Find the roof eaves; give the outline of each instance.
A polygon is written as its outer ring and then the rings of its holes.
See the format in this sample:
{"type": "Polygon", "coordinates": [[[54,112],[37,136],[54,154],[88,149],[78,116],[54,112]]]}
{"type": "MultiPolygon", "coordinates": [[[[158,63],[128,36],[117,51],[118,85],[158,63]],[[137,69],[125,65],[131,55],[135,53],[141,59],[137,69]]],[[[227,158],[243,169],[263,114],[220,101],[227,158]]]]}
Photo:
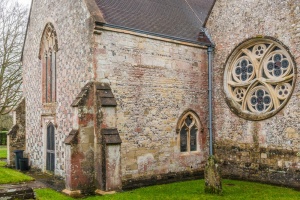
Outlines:
{"type": "Polygon", "coordinates": [[[209,35],[209,31],[205,28],[203,28],[201,32],[199,34],[198,41],[204,42],[208,44],[208,45],[205,46],[215,46],[215,45],[210,34],[209,35]]]}
{"type": "MultiPolygon", "coordinates": [[[[135,32],[141,34],[149,35],[157,37],[159,37],[172,40],[189,43],[204,46],[210,46],[212,45],[210,41],[210,40],[203,41],[199,40],[192,40],[184,38],[177,37],[163,34],[146,31],[132,28],[130,28],[118,25],[110,24],[108,23],[96,22],[96,28],[97,30],[97,25],[99,26],[113,28],[118,29],[135,32]]],[[[202,29],[200,29],[199,32],[200,35],[202,29]]]]}

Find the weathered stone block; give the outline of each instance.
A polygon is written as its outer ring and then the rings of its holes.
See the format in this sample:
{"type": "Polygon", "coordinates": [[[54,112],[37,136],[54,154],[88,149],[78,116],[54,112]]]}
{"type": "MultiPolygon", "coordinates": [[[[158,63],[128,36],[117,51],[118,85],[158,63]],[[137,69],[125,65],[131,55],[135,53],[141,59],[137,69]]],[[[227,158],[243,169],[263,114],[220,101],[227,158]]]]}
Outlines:
{"type": "Polygon", "coordinates": [[[217,161],[214,157],[215,156],[210,156],[205,167],[205,174],[204,172],[205,178],[205,191],[206,193],[221,194],[223,193],[222,184],[222,180],[220,172],[220,167],[217,161]]]}
{"type": "MultiPolygon", "coordinates": [[[[225,102],[224,95],[224,67],[214,67],[214,108],[215,112],[214,125],[216,144],[216,153],[219,159],[228,164],[223,167],[223,174],[234,177],[274,183],[278,183],[300,188],[300,183],[295,180],[299,173],[295,171],[297,164],[295,159],[296,153],[299,149],[299,90],[300,84],[296,79],[294,91],[288,103],[277,115],[265,120],[256,122],[242,119],[233,113],[225,102]],[[267,172],[263,170],[266,167],[260,167],[261,171],[255,171],[256,165],[252,174],[246,174],[246,169],[241,168],[244,161],[243,157],[239,158],[237,152],[226,148],[228,146],[238,146],[245,150],[250,152],[250,158],[248,163],[256,163],[268,165],[267,169],[274,170],[267,172]],[[286,168],[293,173],[289,174],[276,172],[286,168]],[[232,135],[238,131],[242,134],[232,135]],[[259,174],[264,174],[264,176],[256,176],[259,174]],[[230,162],[235,158],[236,162],[230,162]]],[[[299,57],[300,53],[299,48],[300,38],[298,37],[299,31],[297,27],[300,17],[299,9],[297,5],[298,0],[288,0],[283,3],[278,1],[271,2],[263,1],[255,1],[251,2],[234,0],[230,1],[221,0],[217,1],[208,20],[206,25],[216,45],[216,49],[214,57],[214,66],[224,66],[231,52],[241,43],[251,38],[270,36],[284,44],[295,59],[295,65],[299,67],[300,63],[299,57]],[[236,12],[237,9],[243,12],[236,12]],[[248,13],[246,16],[241,13],[248,13]]],[[[299,68],[297,72],[299,75],[299,68]]]]}
{"type": "Polygon", "coordinates": [[[261,157],[262,159],[266,159],[268,157],[266,153],[261,153],[261,157]]]}
{"type": "Polygon", "coordinates": [[[0,192],[0,199],[10,200],[19,199],[35,199],[35,196],[32,188],[25,186],[12,185],[8,187],[1,187],[0,192]]]}

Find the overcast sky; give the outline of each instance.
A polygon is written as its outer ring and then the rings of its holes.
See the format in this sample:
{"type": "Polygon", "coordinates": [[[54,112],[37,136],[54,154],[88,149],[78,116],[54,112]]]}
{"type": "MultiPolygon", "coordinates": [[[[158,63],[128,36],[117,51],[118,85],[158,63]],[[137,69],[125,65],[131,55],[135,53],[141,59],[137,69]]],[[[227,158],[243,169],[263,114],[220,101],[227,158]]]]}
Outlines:
{"type": "Polygon", "coordinates": [[[18,2],[24,5],[29,6],[30,6],[31,0],[18,0],[18,2]]]}

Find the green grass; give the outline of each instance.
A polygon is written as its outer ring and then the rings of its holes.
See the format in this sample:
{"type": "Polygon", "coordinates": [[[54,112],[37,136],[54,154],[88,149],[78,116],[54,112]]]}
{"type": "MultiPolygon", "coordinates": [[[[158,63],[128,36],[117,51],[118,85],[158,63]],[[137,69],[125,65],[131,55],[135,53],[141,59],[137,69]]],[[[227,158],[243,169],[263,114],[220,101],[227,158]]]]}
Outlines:
{"type": "MultiPolygon", "coordinates": [[[[108,199],[117,199],[132,200],[139,199],[152,200],[150,199],[157,200],[161,199],[164,200],[186,200],[203,200],[245,200],[250,199],[271,200],[275,199],[280,200],[291,200],[300,199],[300,192],[287,188],[279,187],[256,183],[239,181],[229,180],[223,180],[223,188],[224,192],[223,196],[218,196],[204,193],[204,180],[194,180],[196,181],[191,181],[175,183],[163,185],[159,185],[137,189],[135,190],[119,193],[113,195],[99,196],[95,196],[86,198],[87,200],[108,199]]],[[[69,200],[73,199],[50,189],[38,189],[34,191],[36,192],[37,199],[42,200],[58,200],[56,199],[65,200],[69,200]]]]}
{"type": "Polygon", "coordinates": [[[0,159],[4,159],[7,158],[7,147],[5,146],[0,146],[0,159]]]}
{"type": "Polygon", "coordinates": [[[0,162],[0,167],[3,167],[7,164],[5,162],[1,161],[0,162]]]}
{"type": "Polygon", "coordinates": [[[36,195],[36,199],[39,200],[73,200],[73,198],[72,198],[60,193],[53,190],[51,189],[46,188],[42,189],[35,189],[34,191],[36,195]]]}
{"type": "Polygon", "coordinates": [[[4,167],[6,164],[5,162],[1,161],[0,162],[0,184],[16,183],[29,181],[34,180],[33,178],[23,174],[24,173],[19,172],[15,170],[4,167]]]}

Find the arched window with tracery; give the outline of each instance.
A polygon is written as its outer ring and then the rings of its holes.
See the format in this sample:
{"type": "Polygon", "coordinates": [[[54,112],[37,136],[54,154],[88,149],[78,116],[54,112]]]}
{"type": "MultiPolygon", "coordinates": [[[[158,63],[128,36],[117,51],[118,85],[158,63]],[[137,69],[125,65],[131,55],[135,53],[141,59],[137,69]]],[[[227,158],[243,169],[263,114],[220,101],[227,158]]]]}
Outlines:
{"type": "Polygon", "coordinates": [[[198,117],[194,112],[190,111],[186,113],[180,118],[177,129],[179,133],[179,140],[180,152],[189,152],[198,151],[199,147],[199,142],[198,142],[200,126],[200,122],[198,117]]]}
{"type": "Polygon", "coordinates": [[[43,34],[41,41],[39,56],[42,62],[42,99],[44,103],[49,103],[56,102],[56,60],[58,48],[56,30],[55,32],[54,26],[50,23],[48,23],[45,28],[43,34]]]}
{"type": "Polygon", "coordinates": [[[227,102],[233,112],[235,112],[240,117],[251,120],[262,120],[271,117],[280,111],[288,102],[292,94],[296,79],[296,70],[293,58],[287,48],[281,43],[270,38],[255,38],[246,41],[237,47],[231,54],[226,64],[224,76],[224,88],[227,102]]]}

